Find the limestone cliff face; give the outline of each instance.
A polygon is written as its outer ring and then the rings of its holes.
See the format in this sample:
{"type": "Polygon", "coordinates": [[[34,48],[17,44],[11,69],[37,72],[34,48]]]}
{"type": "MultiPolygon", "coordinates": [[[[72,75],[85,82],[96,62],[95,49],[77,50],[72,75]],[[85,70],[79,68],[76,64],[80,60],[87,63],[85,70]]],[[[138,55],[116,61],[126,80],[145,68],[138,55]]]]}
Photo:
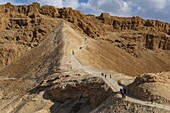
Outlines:
{"type": "Polygon", "coordinates": [[[116,43],[118,47],[125,49],[128,52],[138,56],[138,52],[144,49],[156,50],[160,49],[161,50],[170,50],[169,46],[170,42],[170,38],[169,34],[170,30],[170,24],[168,23],[164,23],[157,20],[145,20],[139,17],[130,17],[126,18],[120,17],[113,17],[106,13],[102,13],[98,18],[101,22],[108,26],[110,26],[110,30],[112,29],[113,32],[118,32],[120,36],[120,38],[115,40],[108,40],[112,42],[112,43],[116,43]]]}
{"type": "Polygon", "coordinates": [[[83,30],[86,34],[90,36],[97,37],[105,32],[109,30],[109,31],[120,30],[120,31],[124,30],[151,31],[149,32],[156,31],[163,32],[167,34],[170,34],[170,24],[168,23],[161,22],[157,20],[145,20],[137,16],[138,17],[126,17],[128,18],[122,17],[117,17],[111,16],[107,13],[102,13],[100,16],[96,17],[92,15],[85,15],[80,12],[81,11],[74,10],[71,8],[54,8],[56,7],[45,5],[47,6],[40,6],[40,4],[38,3],[34,3],[30,5],[15,6],[9,3],[0,6],[0,13],[5,13],[6,17],[8,15],[9,17],[20,16],[22,15],[31,17],[31,18],[39,16],[39,14],[40,14],[52,17],[62,18],[70,22],[74,23],[83,30]]]}
{"type": "MultiPolygon", "coordinates": [[[[20,6],[15,6],[9,3],[0,6],[0,9],[1,13],[5,13],[6,17],[7,15],[10,17],[15,17],[28,16],[31,18],[39,17],[40,14],[47,16],[49,16],[55,18],[62,18],[70,22],[75,24],[89,36],[94,37],[98,37],[101,35],[106,35],[108,31],[121,31],[128,30],[141,31],[145,31],[150,33],[155,32],[161,33],[162,32],[167,34],[168,36],[170,33],[170,24],[168,23],[161,22],[157,20],[145,20],[137,16],[138,17],[127,17],[129,18],[121,17],[117,17],[111,16],[107,13],[102,13],[100,16],[96,17],[92,15],[85,15],[83,14],[79,11],[74,10],[71,8],[54,8],[56,7],[45,5],[47,6],[40,6],[40,4],[38,3],[34,3],[30,5],[24,6],[26,5],[20,6]]],[[[21,25],[27,25],[26,23],[24,24],[24,23],[21,25]]]]}
{"type": "Polygon", "coordinates": [[[29,51],[33,48],[37,46],[40,42],[44,40],[47,36],[57,25],[57,21],[51,18],[45,17],[44,17],[38,13],[39,11],[40,5],[35,3],[31,5],[25,6],[14,6],[9,3],[0,6],[0,33],[0,65],[1,69],[4,66],[9,64],[25,53],[29,51]]]}

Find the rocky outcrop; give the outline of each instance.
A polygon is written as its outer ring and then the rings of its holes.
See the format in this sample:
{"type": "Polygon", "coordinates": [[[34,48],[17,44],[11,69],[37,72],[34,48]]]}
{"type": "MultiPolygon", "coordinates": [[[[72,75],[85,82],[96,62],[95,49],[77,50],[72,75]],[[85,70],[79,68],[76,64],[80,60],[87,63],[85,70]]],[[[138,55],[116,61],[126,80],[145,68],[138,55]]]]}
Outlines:
{"type": "MultiPolygon", "coordinates": [[[[0,24],[1,25],[0,32],[1,32],[0,37],[0,66],[1,68],[6,65],[10,64],[11,62],[15,60],[22,55],[29,51],[33,48],[37,46],[40,42],[44,40],[47,36],[57,25],[57,21],[51,18],[40,16],[39,12],[40,8],[40,4],[34,3],[32,5],[24,6],[26,5],[20,6],[14,6],[9,3],[0,6],[0,12],[1,10],[0,17],[1,15],[0,24]]],[[[43,12],[45,13],[44,9],[43,12]]]]}
{"type": "Polygon", "coordinates": [[[108,99],[97,108],[93,111],[91,112],[94,113],[113,113],[111,112],[118,113],[144,113],[142,112],[149,113],[153,112],[156,113],[162,112],[165,113],[169,113],[169,111],[167,110],[160,109],[155,107],[151,107],[135,103],[132,103],[128,101],[126,101],[119,97],[114,96],[110,96],[108,99]]]}
{"type": "Polygon", "coordinates": [[[55,17],[53,18],[58,17],[61,16],[59,14],[59,10],[56,8],[52,6],[44,5],[46,6],[42,6],[40,9],[40,13],[44,15],[50,16],[51,17],[55,17]]]}
{"type": "Polygon", "coordinates": [[[104,82],[102,79],[96,78],[90,78],[86,80],[86,79],[80,81],[74,80],[76,81],[69,81],[63,84],[58,84],[57,86],[53,86],[56,88],[51,88],[48,92],[48,93],[52,100],[60,103],[64,103],[66,101],[70,99],[76,101],[78,99],[80,100],[78,101],[87,100],[89,103],[91,108],[93,109],[97,107],[98,106],[111,95],[112,91],[104,82]]]}
{"type": "Polygon", "coordinates": [[[138,77],[136,77],[135,81],[131,84],[127,86],[128,93],[133,96],[143,100],[152,101],[154,101],[158,103],[169,104],[170,104],[169,95],[169,90],[168,90],[170,86],[170,74],[168,73],[163,72],[161,73],[154,74],[152,73],[144,74],[138,77]]]}
{"type": "Polygon", "coordinates": [[[140,31],[138,32],[123,32],[119,34],[120,38],[118,40],[118,38],[111,40],[104,39],[104,40],[109,41],[110,41],[110,43],[116,44],[114,45],[125,50],[129,53],[133,55],[134,56],[138,57],[139,56],[141,51],[144,51],[149,49],[150,50],[156,51],[159,50],[170,50],[170,36],[164,33],[161,33],[151,32],[149,33],[140,31]]]}
{"type": "MultiPolygon", "coordinates": [[[[55,107],[54,105],[52,112],[59,112],[57,113],[64,112],[62,113],[71,112],[81,112],[81,110],[85,110],[86,108],[86,112],[89,112],[96,108],[103,102],[112,94],[113,94],[112,90],[109,88],[101,78],[93,77],[92,78],[76,79],[75,80],[73,79],[60,82],[59,83],[59,79],[50,80],[45,81],[38,87],[41,91],[42,90],[46,89],[47,94],[50,100],[51,100],[56,103],[54,104],[61,106],[59,107],[55,107]]],[[[69,77],[70,76],[66,77],[69,78],[69,77]]]]}

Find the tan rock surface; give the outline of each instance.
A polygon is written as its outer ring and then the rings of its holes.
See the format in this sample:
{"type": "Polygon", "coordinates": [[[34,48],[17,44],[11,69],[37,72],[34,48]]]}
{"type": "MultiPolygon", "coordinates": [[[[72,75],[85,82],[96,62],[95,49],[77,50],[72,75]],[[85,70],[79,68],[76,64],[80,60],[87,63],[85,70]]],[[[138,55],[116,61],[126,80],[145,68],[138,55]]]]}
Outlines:
{"type": "MultiPolygon", "coordinates": [[[[111,102],[115,102],[114,92],[114,88],[117,92],[121,86],[116,82],[120,81],[125,84],[129,84],[132,80],[128,80],[134,77],[121,78],[125,75],[137,76],[143,73],[166,71],[170,70],[170,58],[169,60],[170,52],[170,24],[161,22],[156,20],[145,20],[139,17],[130,17],[128,18],[111,16],[106,13],[101,14],[101,16],[96,17],[92,15],[85,15],[79,11],[74,10],[70,8],[57,8],[50,6],[41,6],[37,2],[30,5],[23,5],[15,6],[9,3],[4,5],[0,5],[0,89],[0,111],[3,113],[27,113],[27,111],[40,113],[41,112],[47,113],[54,112],[66,113],[70,112],[87,113],[95,109],[103,112],[136,112],[147,111],[153,108],[153,105],[147,106],[139,105],[133,102],[135,99],[131,98],[131,102],[127,102],[120,101],[121,106],[119,110],[119,104],[112,109],[108,109],[111,105],[111,103],[107,104],[105,111],[102,111],[100,105],[108,98],[111,102]],[[110,79],[102,77],[100,75],[104,72],[110,75],[113,71],[114,77],[110,79]],[[117,72],[124,73],[124,74],[115,75],[117,72]]],[[[148,86],[149,95],[144,93],[143,97],[148,96],[146,99],[153,97],[161,99],[160,103],[165,103],[165,99],[169,98],[169,89],[165,95],[162,90],[167,90],[169,82],[168,74],[162,73],[163,74],[150,75],[138,78],[132,85],[144,80],[144,84],[142,82],[140,87],[134,87],[134,90],[140,90],[137,88],[142,88],[145,93],[148,86]],[[157,88],[161,85],[161,89],[157,88]]],[[[154,112],[163,112],[169,108],[162,110],[162,106],[161,109],[156,108],[154,112]]],[[[138,95],[137,92],[134,97],[138,95]]]]}
{"type": "Polygon", "coordinates": [[[122,100],[120,97],[114,96],[110,96],[106,101],[102,103],[99,107],[91,112],[92,113],[152,113],[152,112],[156,113],[160,113],[160,112],[164,113],[168,113],[170,112],[162,109],[159,109],[155,107],[150,107],[139,104],[129,102],[129,101],[122,100]]]}
{"type": "MultiPolygon", "coordinates": [[[[170,60],[168,60],[169,52],[170,46],[169,47],[170,39],[169,32],[170,28],[168,23],[164,23],[156,20],[145,20],[139,17],[126,18],[110,16],[110,15],[106,13],[102,14],[98,17],[90,15],[83,15],[80,11],[76,11],[70,8],[57,9],[57,8],[48,5],[44,6],[40,6],[40,4],[36,3],[30,4],[32,5],[15,6],[9,3],[8,4],[0,6],[1,12],[1,28],[0,41],[1,45],[0,52],[0,64],[2,68],[26,53],[37,46],[42,41],[56,28],[58,21],[59,20],[55,18],[61,18],[65,20],[74,24],[73,29],[81,31],[92,38],[95,38],[97,41],[88,41],[91,43],[89,46],[99,47],[97,46],[102,46],[100,52],[104,53],[106,51],[105,55],[100,55],[101,57],[90,57],[90,55],[84,57],[88,59],[78,59],[82,62],[87,61],[91,59],[96,59],[95,67],[93,62],[93,67],[98,68],[112,69],[116,71],[122,72],[126,74],[135,76],[146,72],[155,72],[164,71],[169,69],[170,60]],[[128,59],[126,64],[117,63],[116,61],[121,61],[126,62],[126,59],[128,59]],[[132,61],[135,66],[128,63],[132,61]],[[104,58],[103,57],[108,56],[112,58],[104,58]],[[131,69],[136,70],[136,72],[132,72],[131,69]],[[98,59],[102,63],[98,64],[98,59]],[[121,56],[126,56],[125,58],[121,58],[121,56]],[[112,61],[109,65],[110,59],[112,61]],[[124,53],[125,50],[128,54],[124,53]],[[98,44],[99,42],[104,44],[98,44]],[[116,47],[121,48],[117,49],[116,47]],[[156,64],[155,59],[157,62],[156,64]]],[[[98,50],[90,50],[95,54],[100,54],[98,50]]],[[[80,57],[85,56],[82,52],[80,57]]],[[[82,42],[83,38],[78,39],[82,42]]],[[[71,39],[73,41],[74,43],[75,39],[71,39]]],[[[75,34],[74,32],[71,33],[75,34]]]]}
{"type": "Polygon", "coordinates": [[[151,100],[159,103],[170,104],[170,89],[169,91],[170,85],[170,73],[168,72],[163,72],[161,73],[155,73],[157,74],[149,73],[143,74],[135,79],[135,81],[131,84],[127,86],[128,92],[133,96],[139,98],[143,100],[147,100],[151,101],[151,100]]]}

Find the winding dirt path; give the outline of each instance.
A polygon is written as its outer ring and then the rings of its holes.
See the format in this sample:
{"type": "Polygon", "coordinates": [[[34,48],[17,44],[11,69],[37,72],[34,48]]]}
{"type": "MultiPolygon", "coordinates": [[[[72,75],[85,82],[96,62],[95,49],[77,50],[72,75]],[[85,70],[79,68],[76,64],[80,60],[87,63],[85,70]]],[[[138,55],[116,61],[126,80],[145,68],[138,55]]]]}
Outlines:
{"type": "MultiPolygon", "coordinates": [[[[73,50],[74,52],[74,54],[72,54],[72,63],[73,63],[75,68],[80,69],[85,72],[93,76],[97,76],[101,77],[114,92],[119,92],[119,90],[123,87],[118,84],[119,79],[120,80],[126,78],[125,75],[118,73],[115,72],[115,73],[104,70],[99,70],[83,66],[76,57],[75,54],[75,53],[79,51],[85,47],[86,47],[86,45],[88,41],[88,39],[85,39],[84,42],[83,42],[81,47],[75,50],[73,50]],[[105,79],[105,76],[101,76],[101,73],[105,73],[103,74],[107,75],[105,79]],[[111,79],[110,77],[111,74],[111,79]]],[[[127,100],[127,101],[143,105],[151,107],[154,107],[166,110],[169,110],[170,112],[170,106],[161,104],[157,104],[157,103],[152,104],[152,103],[148,101],[144,101],[128,96],[127,97],[125,100],[127,100]]]]}

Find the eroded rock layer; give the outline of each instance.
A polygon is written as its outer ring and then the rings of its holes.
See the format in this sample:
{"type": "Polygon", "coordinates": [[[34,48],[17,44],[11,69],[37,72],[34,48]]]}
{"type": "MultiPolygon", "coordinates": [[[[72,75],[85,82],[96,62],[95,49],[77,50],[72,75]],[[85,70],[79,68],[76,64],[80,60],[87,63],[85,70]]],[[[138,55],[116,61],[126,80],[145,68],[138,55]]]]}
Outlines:
{"type": "Polygon", "coordinates": [[[168,72],[161,72],[163,73],[152,74],[154,73],[149,73],[143,74],[135,79],[135,81],[131,84],[127,86],[129,93],[130,94],[134,96],[143,100],[159,102],[158,103],[170,104],[170,95],[169,97],[170,89],[169,91],[170,83],[170,73],[168,72]]]}

